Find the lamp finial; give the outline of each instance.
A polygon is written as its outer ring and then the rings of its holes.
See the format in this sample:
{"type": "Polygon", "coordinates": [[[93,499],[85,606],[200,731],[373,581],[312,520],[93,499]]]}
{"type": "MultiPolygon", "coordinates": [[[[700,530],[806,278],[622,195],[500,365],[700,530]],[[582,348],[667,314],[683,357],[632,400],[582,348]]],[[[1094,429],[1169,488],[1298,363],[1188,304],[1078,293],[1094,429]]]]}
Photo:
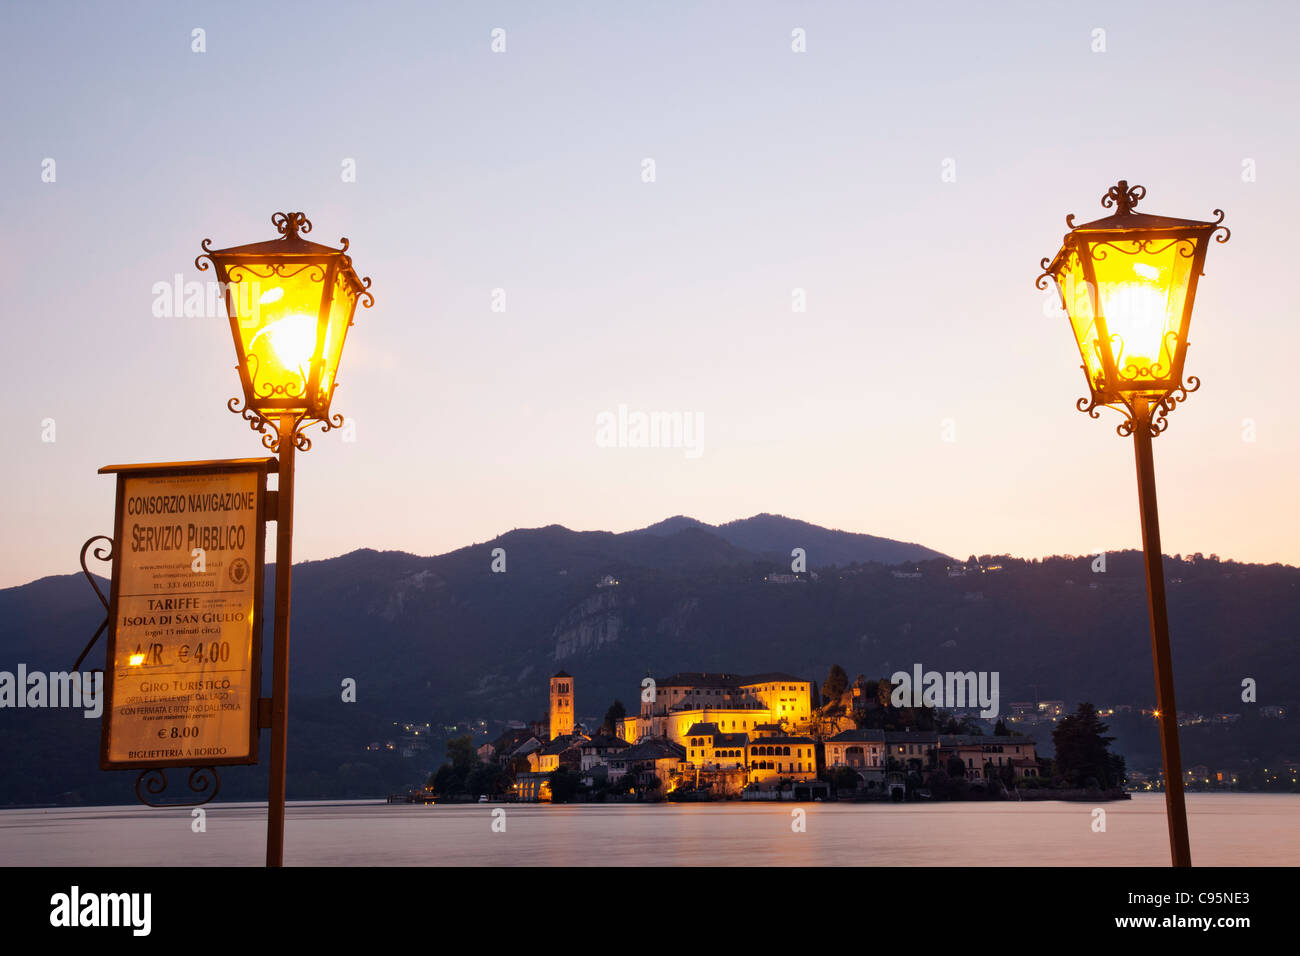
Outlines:
{"type": "Polygon", "coordinates": [[[298,238],[300,232],[309,233],[312,228],[311,222],[302,211],[296,212],[278,212],[273,215],[272,222],[284,239],[298,238]]]}
{"type": "Polygon", "coordinates": [[[1110,187],[1106,194],[1102,197],[1101,202],[1104,208],[1117,207],[1117,214],[1124,215],[1131,214],[1140,199],[1144,198],[1146,194],[1145,187],[1140,185],[1129,187],[1127,180],[1119,180],[1115,186],[1110,187]]]}

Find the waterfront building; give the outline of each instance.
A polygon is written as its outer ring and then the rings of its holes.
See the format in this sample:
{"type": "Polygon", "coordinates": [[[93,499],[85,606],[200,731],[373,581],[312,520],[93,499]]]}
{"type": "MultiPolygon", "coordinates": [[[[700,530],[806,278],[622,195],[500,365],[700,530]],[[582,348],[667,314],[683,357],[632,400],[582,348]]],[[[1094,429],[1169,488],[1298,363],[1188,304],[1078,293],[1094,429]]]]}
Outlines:
{"type": "Polygon", "coordinates": [[[609,758],[627,749],[631,746],[628,742],[617,737],[608,735],[595,735],[579,744],[580,756],[580,770],[584,773],[588,773],[595,767],[606,764],[609,758]]]}
{"type": "Polygon", "coordinates": [[[937,763],[939,738],[937,734],[925,732],[895,731],[885,731],[885,764],[887,770],[891,759],[900,764],[902,770],[919,772],[935,768],[937,763]]]}
{"type": "Polygon", "coordinates": [[[746,751],[749,744],[748,735],[744,733],[725,733],[714,723],[697,723],[689,729],[684,740],[687,762],[696,767],[708,770],[727,769],[742,769],[746,767],[746,751]]]}
{"type": "Polygon", "coordinates": [[[815,780],[817,776],[816,743],[811,737],[772,734],[759,737],[751,741],[747,753],[750,784],[756,784],[783,779],[804,781],[815,780]]]}
{"type": "Polygon", "coordinates": [[[1038,776],[1035,741],[1031,737],[1016,736],[940,735],[937,750],[938,765],[947,771],[949,759],[955,757],[962,762],[967,780],[976,780],[998,775],[1004,766],[1012,766],[1016,777],[1038,776]]]}
{"type": "Polygon", "coordinates": [[[557,770],[562,765],[576,771],[581,768],[581,746],[589,740],[582,734],[567,734],[555,738],[540,748],[528,754],[530,770],[538,772],[547,773],[557,770]]]}
{"type": "Polygon", "coordinates": [[[826,740],[824,746],[826,768],[849,767],[859,771],[864,780],[869,778],[867,773],[882,780],[886,755],[886,739],[884,730],[866,729],[845,730],[826,740]]]}
{"type": "Polygon", "coordinates": [[[661,789],[666,790],[671,788],[673,775],[678,772],[685,759],[685,748],[678,744],[661,738],[649,738],[627,748],[611,754],[606,758],[609,781],[616,781],[626,774],[633,774],[638,790],[648,785],[651,777],[658,778],[661,789]]]}

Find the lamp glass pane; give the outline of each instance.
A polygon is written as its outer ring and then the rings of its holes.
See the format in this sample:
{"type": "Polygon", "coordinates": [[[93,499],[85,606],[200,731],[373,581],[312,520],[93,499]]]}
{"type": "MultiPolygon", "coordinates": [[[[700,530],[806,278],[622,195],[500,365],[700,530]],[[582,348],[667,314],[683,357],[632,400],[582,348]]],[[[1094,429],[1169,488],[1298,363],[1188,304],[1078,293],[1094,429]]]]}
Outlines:
{"type": "Polygon", "coordinates": [[[262,399],[291,400],[300,398],[302,409],[307,407],[307,389],[316,343],[325,269],[318,264],[236,264],[229,267],[230,295],[236,315],[242,359],[246,365],[253,390],[251,401],[262,399]]]}
{"type": "Polygon", "coordinates": [[[1077,252],[1072,252],[1066,261],[1063,270],[1057,277],[1057,282],[1083,362],[1090,386],[1098,387],[1104,382],[1104,370],[1091,291],[1085,276],[1082,263],[1077,252]]]}
{"type": "Polygon", "coordinates": [[[1105,319],[1120,381],[1115,385],[1165,379],[1171,374],[1179,347],[1179,335],[1184,303],[1195,252],[1195,239],[1150,239],[1094,242],[1089,247],[1097,282],[1100,311],[1105,319]]]}
{"type": "Polygon", "coordinates": [[[356,307],[356,292],[341,268],[337,273],[332,295],[322,352],[323,362],[318,389],[318,406],[323,409],[328,408],[346,334],[356,307]]]}

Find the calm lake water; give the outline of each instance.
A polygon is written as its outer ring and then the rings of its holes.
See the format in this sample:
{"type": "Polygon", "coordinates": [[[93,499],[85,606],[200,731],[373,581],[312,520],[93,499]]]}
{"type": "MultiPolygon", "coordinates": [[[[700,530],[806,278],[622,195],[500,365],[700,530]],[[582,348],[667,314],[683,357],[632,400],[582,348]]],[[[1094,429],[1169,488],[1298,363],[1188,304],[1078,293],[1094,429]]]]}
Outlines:
{"type": "MultiPolygon", "coordinates": [[[[658,866],[737,865],[1169,865],[1168,841],[1162,794],[1136,794],[1131,801],[1106,803],[1106,833],[1093,832],[1091,803],[788,804],[744,803],[677,805],[502,805],[392,806],[379,802],[290,803],[286,814],[286,865],[597,865],[658,866]],[[491,832],[493,806],[505,806],[506,832],[491,832]],[[806,832],[792,832],[794,808],[806,810],[806,832]]],[[[206,807],[206,833],[192,833],[190,811],[121,807],[0,811],[0,863],[7,865],[232,865],[260,865],[264,862],[265,808],[257,804],[217,804],[206,807]]],[[[1199,865],[1296,865],[1300,860],[1300,795],[1189,794],[1187,798],[1193,862],[1199,865]]]]}

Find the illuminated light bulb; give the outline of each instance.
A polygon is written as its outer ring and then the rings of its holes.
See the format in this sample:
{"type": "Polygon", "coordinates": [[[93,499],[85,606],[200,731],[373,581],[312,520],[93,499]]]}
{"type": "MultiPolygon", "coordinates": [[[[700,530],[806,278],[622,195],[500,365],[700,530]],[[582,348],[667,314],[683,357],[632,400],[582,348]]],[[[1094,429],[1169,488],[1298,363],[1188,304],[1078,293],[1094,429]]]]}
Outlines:
{"type": "Polygon", "coordinates": [[[143,664],[145,657],[143,653],[136,653],[129,656],[129,666],[139,666],[143,664]]]}
{"type": "Polygon", "coordinates": [[[1167,298],[1162,289],[1147,282],[1127,282],[1113,284],[1108,291],[1105,315],[1110,333],[1120,336],[1123,352],[1115,357],[1122,368],[1132,365],[1148,367],[1156,363],[1160,353],[1166,317],[1167,298]]]}
{"type": "Polygon", "coordinates": [[[282,366],[287,369],[302,369],[309,365],[314,354],[316,341],[317,321],[314,317],[300,313],[292,313],[268,324],[255,335],[249,344],[250,352],[262,336],[266,334],[271,347],[282,366]]]}
{"type": "Polygon", "coordinates": [[[284,293],[283,288],[277,286],[272,288],[261,294],[259,298],[259,304],[265,305],[276,302],[283,298],[284,293]]]}

